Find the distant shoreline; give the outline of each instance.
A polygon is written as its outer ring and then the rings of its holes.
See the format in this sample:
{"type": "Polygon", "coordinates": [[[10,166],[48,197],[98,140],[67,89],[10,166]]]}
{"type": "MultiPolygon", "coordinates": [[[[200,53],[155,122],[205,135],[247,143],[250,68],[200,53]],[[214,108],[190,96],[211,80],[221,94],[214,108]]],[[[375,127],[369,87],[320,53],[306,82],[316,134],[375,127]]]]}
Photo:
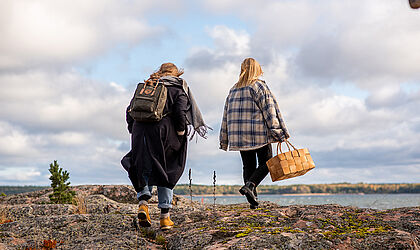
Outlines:
{"type": "MultiPolygon", "coordinates": [[[[374,193],[370,194],[362,193],[295,193],[281,194],[269,193],[266,193],[258,195],[266,195],[287,196],[322,196],[343,195],[376,195],[381,194],[386,195],[390,195],[411,194],[420,194],[418,193],[374,193]]],[[[239,194],[215,194],[216,197],[227,197],[242,196],[242,195],[238,193],[239,194]]],[[[213,194],[193,194],[193,197],[201,197],[205,198],[209,197],[213,197],[213,194]]],[[[186,198],[190,198],[190,195],[184,194],[178,194],[174,193],[177,195],[182,196],[186,198]]]]}
{"type": "MultiPolygon", "coordinates": [[[[338,195],[349,195],[349,194],[343,193],[299,193],[279,194],[270,194],[264,193],[266,194],[259,194],[262,195],[270,195],[289,196],[319,196],[338,195]]],[[[193,197],[213,197],[213,194],[193,194],[193,197]]],[[[241,194],[237,193],[239,194],[215,194],[216,197],[227,196],[241,196],[241,194]]],[[[351,194],[352,195],[366,195],[363,193],[353,193],[355,194],[351,194]]],[[[187,198],[191,196],[189,195],[183,194],[179,196],[182,196],[187,198]]]]}
{"type": "MultiPolygon", "coordinates": [[[[306,184],[284,185],[258,185],[258,193],[262,195],[304,196],[311,196],[351,194],[363,195],[364,194],[389,194],[420,193],[420,183],[399,183],[379,184],[359,183],[355,184],[347,183],[334,183],[330,184],[306,184]]],[[[209,196],[213,196],[213,192],[215,192],[217,196],[238,196],[240,195],[238,191],[241,185],[218,185],[214,186],[210,185],[202,185],[192,184],[191,187],[187,184],[177,184],[174,189],[174,193],[178,195],[189,196],[191,189],[195,197],[196,196],[206,197],[209,196]]],[[[31,192],[43,189],[50,188],[49,186],[0,186],[0,195],[9,195],[28,192],[31,192]]]]}
{"type": "MultiPolygon", "coordinates": [[[[355,194],[359,195],[368,194],[387,194],[420,193],[420,183],[383,184],[374,184],[360,183],[356,184],[344,183],[338,183],[334,184],[307,184],[285,185],[262,185],[258,186],[258,194],[265,195],[271,194],[289,196],[310,196],[350,194],[355,194]]],[[[207,196],[213,196],[213,192],[215,192],[217,196],[222,196],[239,195],[238,191],[241,185],[218,185],[214,186],[206,185],[190,185],[180,184],[175,187],[174,191],[176,194],[189,196],[191,190],[194,195],[206,197],[207,196]]]]}

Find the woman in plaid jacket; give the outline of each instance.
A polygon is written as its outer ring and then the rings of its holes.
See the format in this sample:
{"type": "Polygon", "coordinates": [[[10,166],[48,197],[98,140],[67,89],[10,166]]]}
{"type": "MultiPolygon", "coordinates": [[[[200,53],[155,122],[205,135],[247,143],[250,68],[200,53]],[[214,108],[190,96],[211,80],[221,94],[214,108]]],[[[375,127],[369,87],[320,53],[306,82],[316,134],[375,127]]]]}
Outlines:
{"type": "Polygon", "coordinates": [[[258,79],[263,73],[260,65],[254,58],[247,58],[242,62],[239,80],[231,89],[226,99],[219,140],[220,140],[220,149],[225,150],[240,151],[241,157],[243,164],[243,177],[245,185],[239,191],[241,194],[246,196],[251,208],[254,209],[258,207],[256,188],[269,172],[265,162],[272,157],[271,143],[283,141],[290,137],[285,125],[276,100],[268,87],[264,81],[258,79]],[[257,157],[258,159],[258,168],[257,165],[257,157]]]}

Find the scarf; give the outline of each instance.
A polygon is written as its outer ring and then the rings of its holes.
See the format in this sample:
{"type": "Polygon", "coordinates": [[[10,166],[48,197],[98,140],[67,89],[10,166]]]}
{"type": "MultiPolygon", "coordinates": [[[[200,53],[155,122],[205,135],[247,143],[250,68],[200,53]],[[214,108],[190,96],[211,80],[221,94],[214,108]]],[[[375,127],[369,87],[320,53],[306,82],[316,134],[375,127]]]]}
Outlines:
{"type": "Polygon", "coordinates": [[[212,130],[212,128],[205,124],[204,120],[197,104],[190,89],[187,84],[185,80],[179,77],[171,76],[164,76],[160,78],[166,86],[176,86],[181,87],[187,96],[189,100],[191,107],[187,112],[186,115],[187,120],[187,124],[193,126],[193,133],[189,139],[192,140],[196,132],[203,138],[207,139],[206,133],[208,133],[208,129],[212,130]]]}

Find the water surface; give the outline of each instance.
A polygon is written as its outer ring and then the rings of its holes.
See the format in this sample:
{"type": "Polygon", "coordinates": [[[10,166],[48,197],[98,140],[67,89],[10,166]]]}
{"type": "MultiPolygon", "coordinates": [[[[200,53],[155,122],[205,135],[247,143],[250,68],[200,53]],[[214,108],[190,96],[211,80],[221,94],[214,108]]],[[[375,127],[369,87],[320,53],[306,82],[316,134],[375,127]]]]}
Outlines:
{"type": "MultiPolygon", "coordinates": [[[[333,204],[337,204],[345,206],[353,206],[363,208],[386,209],[420,206],[420,194],[363,194],[365,195],[357,194],[335,194],[331,195],[259,195],[259,201],[271,201],[283,206],[292,205],[312,205],[333,204]]],[[[228,204],[247,203],[246,198],[243,196],[216,196],[216,204],[228,204]]],[[[194,196],[193,200],[210,204],[214,202],[213,196],[194,196]]],[[[184,196],[188,198],[190,196],[184,196]]]]}

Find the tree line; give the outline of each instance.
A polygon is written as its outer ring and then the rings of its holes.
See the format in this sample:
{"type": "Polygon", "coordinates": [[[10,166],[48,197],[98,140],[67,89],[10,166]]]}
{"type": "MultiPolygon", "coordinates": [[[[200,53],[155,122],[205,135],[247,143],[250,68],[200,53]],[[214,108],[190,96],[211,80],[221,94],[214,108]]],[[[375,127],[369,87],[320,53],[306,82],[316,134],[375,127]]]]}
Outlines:
{"type": "MultiPolygon", "coordinates": [[[[420,183],[383,184],[373,184],[359,183],[355,184],[347,183],[337,183],[335,184],[310,184],[288,185],[260,185],[257,189],[259,194],[293,194],[316,193],[343,194],[357,194],[361,193],[366,194],[380,194],[387,193],[385,194],[406,193],[420,193],[420,183]]],[[[238,190],[242,186],[238,185],[216,185],[216,194],[222,195],[233,194],[238,194],[238,190]]],[[[192,194],[199,195],[213,194],[213,186],[209,185],[191,185],[192,194]]],[[[188,195],[190,192],[188,184],[183,184],[175,186],[174,193],[181,195],[188,195]]]]}
{"type": "Polygon", "coordinates": [[[30,192],[36,191],[44,189],[49,188],[49,186],[0,186],[0,194],[2,194],[2,193],[6,195],[19,194],[19,193],[30,192]]]}
{"type": "MultiPolygon", "coordinates": [[[[335,184],[310,184],[288,185],[261,185],[257,188],[259,194],[292,194],[315,193],[346,194],[356,194],[360,193],[369,194],[377,194],[384,193],[388,194],[403,193],[420,193],[420,183],[383,184],[373,184],[359,183],[355,184],[347,183],[337,183],[335,184]]],[[[46,186],[0,186],[0,194],[3,193],[7,195],[41,190],[50,187],[46,186]]],[[[216,194],[221,195],[226,194],[239,194],[238,191],[241,186],[239,185],[216,185],[216,194]]],[[[213,185],[197,185],[193,184],[191,188],[193,195],[213,195],[213,185]]],[[[180,184],[175,187],[174,192],[175,194],[184,195],[189,195],[190,193],[188,184],[180,184]]]]}

